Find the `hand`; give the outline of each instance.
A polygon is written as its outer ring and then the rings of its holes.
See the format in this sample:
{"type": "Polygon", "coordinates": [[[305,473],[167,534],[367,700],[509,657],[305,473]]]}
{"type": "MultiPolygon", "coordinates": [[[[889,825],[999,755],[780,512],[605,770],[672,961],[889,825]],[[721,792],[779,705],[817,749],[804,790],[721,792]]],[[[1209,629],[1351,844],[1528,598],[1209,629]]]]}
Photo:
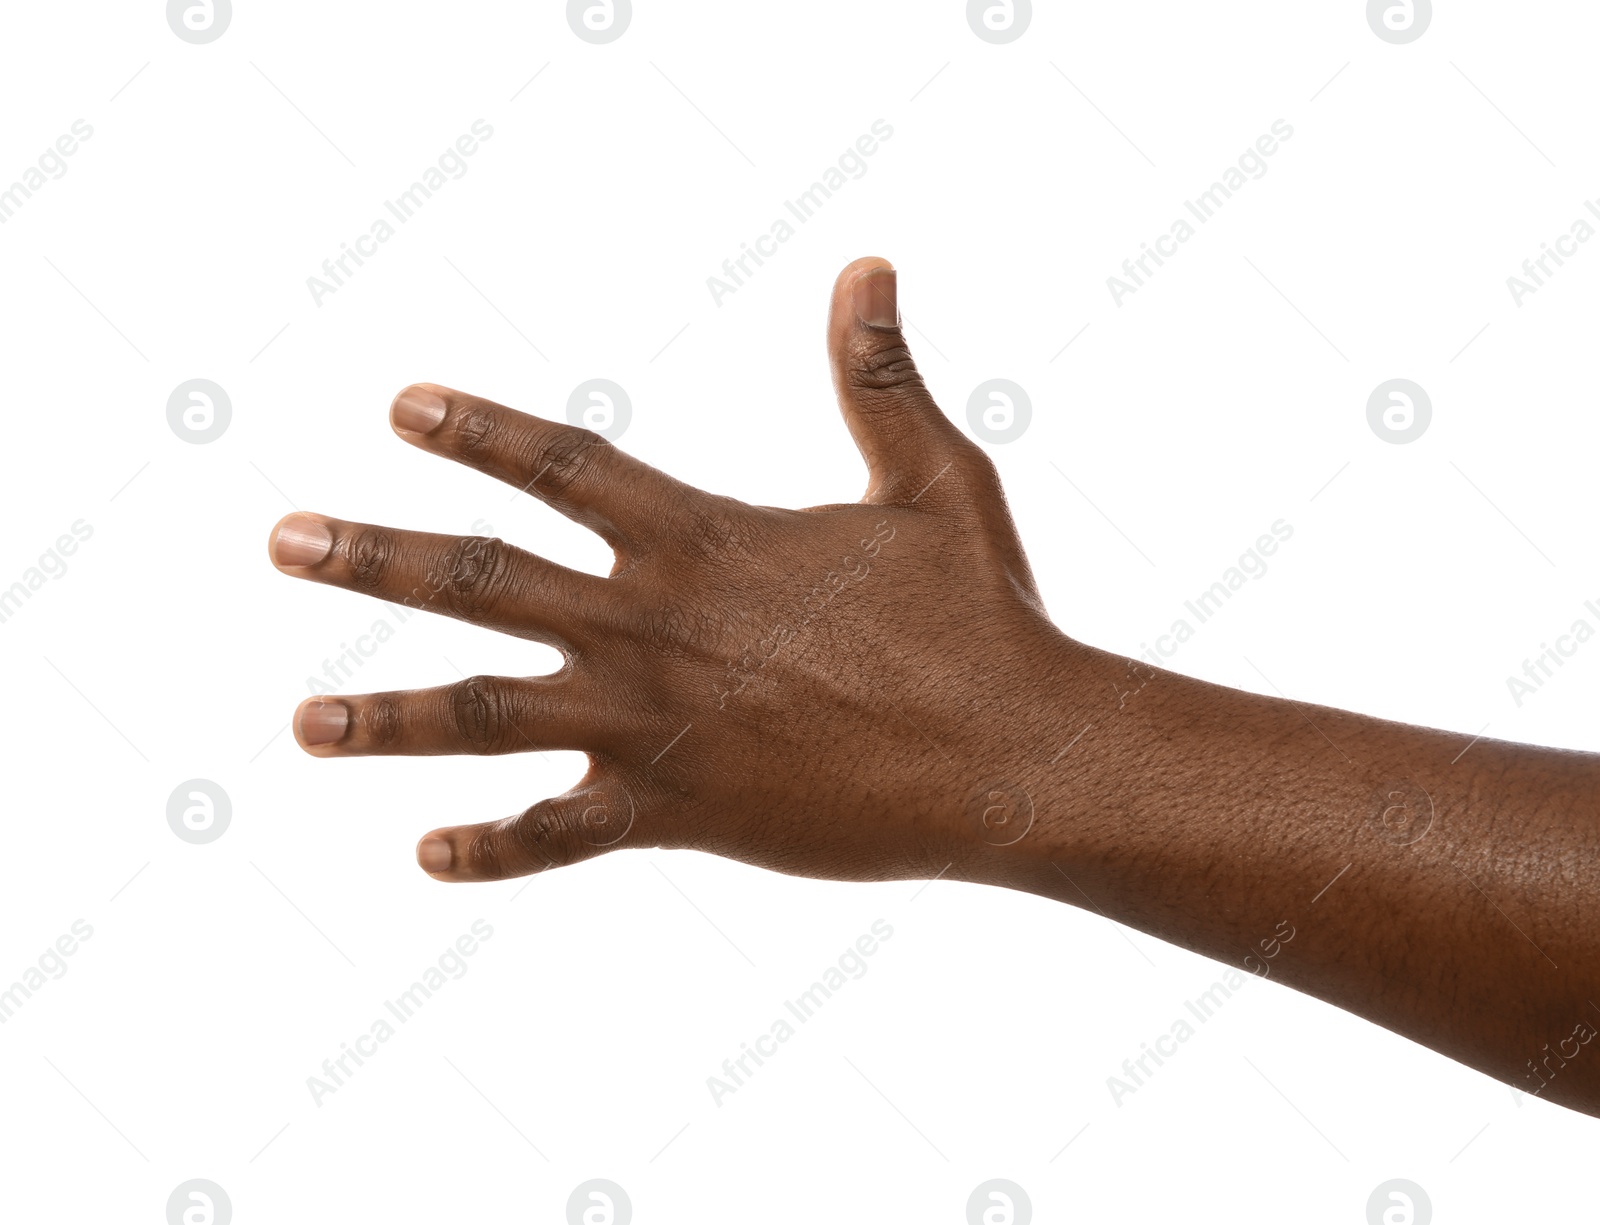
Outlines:
{"type": "Polygon", "coordinates": [[[989,461],[942,416],[915,370],[898,326],[894,273],[879,259],[849,266],[835,285],[828,335],[838,401],[871,475],[862,503],[794,511],[752,506],[693,490],[619,452],[597,436],[426,384],[402,392],[391,413],[402,438],[524,488],[603,535],[617,555],[608,578],[573,572],[495,540],[448,538],[296,514],[274,532],[272,556],[282,570],[556,645],[566,661],[554,676],[473,679],[435,690],[309,700],[295,719],[298,740],[315,756],[585,750],[591,767],[576,789],[497,823],[436,829],[419,843],[418,862],[442,881],[507,879],[627,846],[695,847],[789,873],[861,880],[946,876],[1019,888],[1085,907],[1222,962],[1221,993],[1260,973],[1346,1008],[1530,1092],[1600,1115],[1600,1056],[1580,1054],[1600,1030],[1589,968],[1600,958],[1600,863],[1595,856],[1600,757],[1452,735],[1207,684],[1073,643],[1047,621],[989,461]]]}
{"type": "Polygon", "coordinates": [[[883,259],[864,259],[847,266],[834,287],[827,337],[838,403],[871,474],[861,503],[788,510],[748,505],[691,488],[623,453],[595,434],[426,383],[403,390],[390,412],[394,430],[409,443],[522,488],[603,536],[616,554],[607,578],[568,570],[499,540],[429,535],[297,513],[276,526],[270,555],[282,571],[557,646],[566,662],[554,676],[476,677],[437,689],[307,700],[293,722],[300,745],[317,757],[584,750],[591,766],[575,789],[499,822],[435,829],[418,844],[418,863],[440,881],[498,880],[572,863],[616,847],[693,847],[793,874],[859,880],[948,875],[981,879],[996,849],[1020,839],[1032,810],[1015,782],[1039,770],[1038,745],[1062,722],[1065,673],[1098,669],[1097,698],[1127,667],[1066,640],[1047,620],[989,459],[940,412],[915,367],[898,323],[896,274],[883,259]]]}

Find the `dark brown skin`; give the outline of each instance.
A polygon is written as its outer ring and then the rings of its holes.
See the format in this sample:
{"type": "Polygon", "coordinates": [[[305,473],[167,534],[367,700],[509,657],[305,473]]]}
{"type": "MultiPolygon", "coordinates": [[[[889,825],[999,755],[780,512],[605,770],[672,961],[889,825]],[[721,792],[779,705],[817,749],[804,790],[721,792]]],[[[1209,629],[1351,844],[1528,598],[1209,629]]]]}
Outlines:
{"type": "Polygon", "coordinates": [[[1250,973],[1265,973],[1532,1093],[1600,1115],[1600,989],[1600,871],[1595,858],[1600,757],[1432,731],[1195,681],[1071,641],[1048,620],[990,462],[937,408],[916,370],[898,323],[894,271],[872,257],[849,265],[835,284],[827,338],[840,407],[871,474],[861,503],[790,510],[748,505],[687,487],[589,433],[430,384],[406,389],[390,416],[405,441],[518,486],[602,535],[617,556],[608,578],[571,571],[497,540],[436,536],[300,514],[275,528],[271,556],[284,573],[431,610],[560,648],[566,664],[551,677],[477,677],[438,689],[308,700],[294,720],[301,746],[320,757],[584,750],[592,764],[574,790],[495,823],[437,828],[418,844],[418,862],[439,881],[505,880],[629,847],[696,848],[791,874],[848,880],[948,877],[1026,890],[1087,908],[1250,973]]]}

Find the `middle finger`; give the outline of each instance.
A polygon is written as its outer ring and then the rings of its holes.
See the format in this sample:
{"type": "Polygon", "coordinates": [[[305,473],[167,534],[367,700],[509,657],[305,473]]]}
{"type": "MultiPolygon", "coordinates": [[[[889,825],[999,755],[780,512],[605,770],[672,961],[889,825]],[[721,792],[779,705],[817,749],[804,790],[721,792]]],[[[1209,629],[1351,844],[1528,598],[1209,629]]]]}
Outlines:
{"type": "Polygon", "coordinates": [[[555,644],[574,642],[586,622],[585,610],[602,607],[602,579],[563,567],[494,538],[446,536],[350,522],[298,512],[283,519],[274,530],[269,551],[275,565],[286,574],[352,590],[409,607],[423,609],[524,638],[555,644]]]}

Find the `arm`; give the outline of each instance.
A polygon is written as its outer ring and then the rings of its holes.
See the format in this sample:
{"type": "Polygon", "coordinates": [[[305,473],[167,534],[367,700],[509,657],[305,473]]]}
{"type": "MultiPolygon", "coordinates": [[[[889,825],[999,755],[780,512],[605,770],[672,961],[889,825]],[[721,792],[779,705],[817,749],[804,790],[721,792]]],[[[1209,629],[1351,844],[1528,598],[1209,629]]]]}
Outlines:
{"type": "Polygon", "coordinates": [[[1600,1030],[1600,996],[1594,976],[1600,883],[1595,854],[1600,767],[1597,756],[1465,737],[1238,691],[1107,658],[1108,672],[1124,666],[1148,679],[1122,705],[1110,700],[1036,793],[1036,825],[982,878],[1083,906],[1249,973],[1266,975],[1356,1013],[1530,1093],[1600,1115],[1600,1060],[1582,1050],[1600,1030]]]}
{"type": "Polygon", "coordinates": [[[1461,753],[1462,738],[1200,683],[1069,640],[1046,617],[991,462],[939,412],[916,370],[899,327],[895,275],[881,259],[848,266],[835,286],[827,334],[836,395],[871,477],[862,502],[796,511],[746,505],[687,487],[586,432],[430,384],[406,389],[390,412],[404,441],[522,488],[602,535],[617,557],[607,578],[571,571],[498,540],[446,537],[296,513],[275,528],[270,553],[280,570],[557,646],[566,662],[553,676],[478,677],[436,689],[308,700],[294,720],[299,743],[317,757],[581,749],[591,766],[573,790],[496,821],[436,828],[418,844],[418,863],[439,881],[493,881],[547,870],[627,846],[691,847],[792,874],[855,880],[950,877],[1022,889],[1081,905],[1251,973],[1267,973],[1529,1091],[1600,1114],[1600,1057],[1572,1058],[1600,1024],[1586,968],[1596,963],[1595,795],[1600,758],[1484,741],[1461,753]]]}

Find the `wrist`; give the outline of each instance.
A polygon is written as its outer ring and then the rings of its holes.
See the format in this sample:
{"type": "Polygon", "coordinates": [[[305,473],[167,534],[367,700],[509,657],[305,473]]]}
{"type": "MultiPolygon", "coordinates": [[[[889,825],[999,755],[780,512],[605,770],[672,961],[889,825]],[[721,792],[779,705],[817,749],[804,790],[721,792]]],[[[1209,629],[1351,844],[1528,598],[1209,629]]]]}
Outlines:
{"type": "Polygon", "coordinates": [[[1055,895],[1073,891],[1068,879],[1075,867],[1101,856],[1108,836],[1106,821],[1115,813],[1131,773],[1152,764],[1151,744],[1168,737],[1155,729],[1158,712],[1186,679],[1129,658],[1078,643],[1050,625],[1044,643],[1030,646],[1023,671],[991,724],[996,728],[993,768],[975,779],[960,820],[971,854],[967,879],[1055,895]]]}

